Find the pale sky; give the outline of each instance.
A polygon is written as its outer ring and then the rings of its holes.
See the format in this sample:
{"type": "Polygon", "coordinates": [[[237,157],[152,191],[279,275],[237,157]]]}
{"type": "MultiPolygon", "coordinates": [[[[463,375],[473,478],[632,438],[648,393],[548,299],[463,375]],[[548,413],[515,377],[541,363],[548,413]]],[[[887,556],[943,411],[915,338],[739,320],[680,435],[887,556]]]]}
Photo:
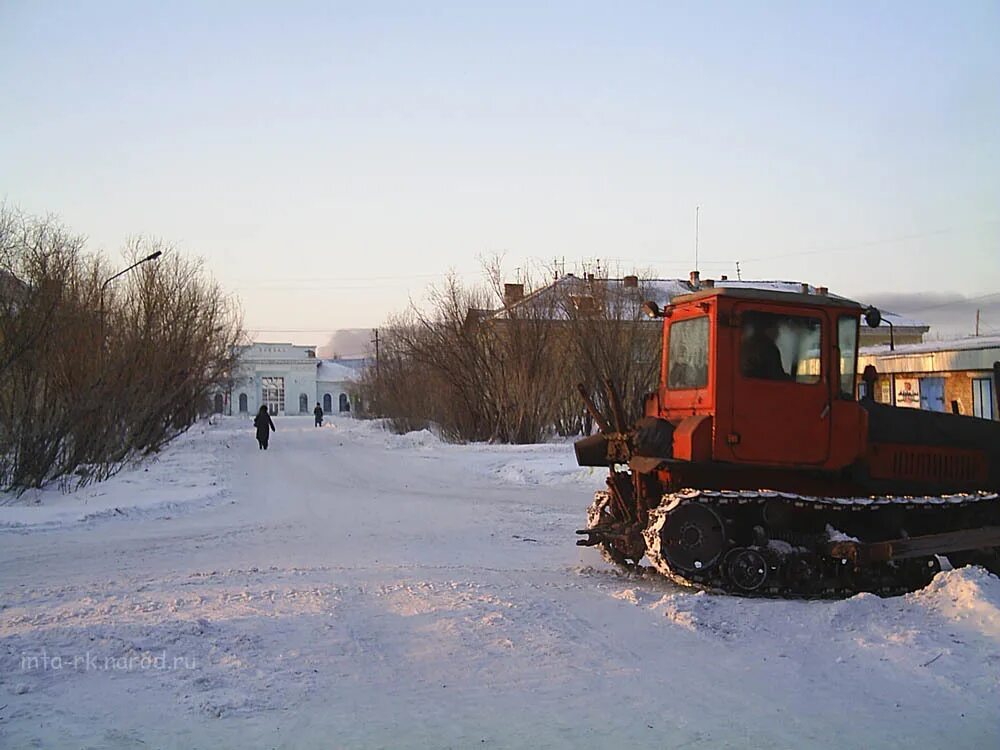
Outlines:
{"type": "Polygon", "coordinates": [[[128,235],[155,235],[203,258],[225,288],[241,296],[248,329],[270,329],[257,338],[322,344],[334,328],[377,326],[451,268],[474,281],[481,256],[503,251],[509,271],[565,259],[567,271],[596,258],[624,273],[637,269],[684,277],[694,264],[695,206],[700,206],[699,259],[703,276],[741,275],[809,281],[848,296],[952,291],[970,297],[1000,292],[1000,2],[454,3],[47,2],[0,0],[0,197],[32,214],[53,213],[115,258],[128,235]]]}

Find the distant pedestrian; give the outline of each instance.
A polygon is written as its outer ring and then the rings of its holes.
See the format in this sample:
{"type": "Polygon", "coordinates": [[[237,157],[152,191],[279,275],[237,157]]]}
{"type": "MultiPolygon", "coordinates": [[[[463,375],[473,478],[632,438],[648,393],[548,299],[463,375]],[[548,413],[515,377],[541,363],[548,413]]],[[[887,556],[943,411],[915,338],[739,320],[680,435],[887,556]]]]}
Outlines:
{"type": "Polygon", "coordinates": [[[256,429],[256,436],[260,449],[267,451],[270,431],[275,431],[275,427],[268,412],[267,405],[262,405],[254,420],[254,425],[256,429]]]}
{"type": "Polygon", "coordinates": [[[314,409],[315,424],[316,428],[322,426],[323,420],[323,410],[318,401],[314,409]]]}

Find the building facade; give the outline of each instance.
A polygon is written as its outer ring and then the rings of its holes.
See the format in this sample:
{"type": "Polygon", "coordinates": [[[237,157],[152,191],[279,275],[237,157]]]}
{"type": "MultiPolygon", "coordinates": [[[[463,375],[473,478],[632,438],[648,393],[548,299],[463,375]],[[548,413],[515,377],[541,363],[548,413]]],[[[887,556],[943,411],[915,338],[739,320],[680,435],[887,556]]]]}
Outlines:
{"type": "Polygon", "coordinates": [[[357,370],[334,362],[316,359],[315,347],[294,345],[289,343],[258,342],[241,348],[238,364],[233,373],[230,388],[213,394],[213,412],[231,415],[254,415],[263,405],[274,416],[302,415],[311,417],[316,404],[320,404],[326,414],[338,413],[349,414],[354,412],[350,386],[357,377],[357,370]]]}
{"type": "MultiPolygon", "coordinates": [[[[996,420],[1000,419],[1000,409],[997,402],[998,379],[1000,371],[1000,336],[957,339],[898,346],[893,350],[886,346],[866,347],[860,351],[858,372],[862,373],[868,364],[876,369],[873,398],[877,401],[902,407],[948,412],[996,420]]],[[[865,396],[866,385],[859,377],[859,396],[865,396]]]]}

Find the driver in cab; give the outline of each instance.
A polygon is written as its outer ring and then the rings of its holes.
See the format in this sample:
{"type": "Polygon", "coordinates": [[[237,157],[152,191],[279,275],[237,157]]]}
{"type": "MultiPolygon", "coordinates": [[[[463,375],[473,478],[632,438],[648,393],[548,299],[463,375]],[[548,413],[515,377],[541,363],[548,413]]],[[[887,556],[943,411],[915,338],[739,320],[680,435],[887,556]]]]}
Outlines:
{"type": "Polygon", "coordinates": [[[777,380],[786,380],[790,377],[783,367],[780,350],[777,345],[778,329],[776,323],[766,320],[745,323],[742,333],[741,346],[741,372],[746,377],[777,380]]]}

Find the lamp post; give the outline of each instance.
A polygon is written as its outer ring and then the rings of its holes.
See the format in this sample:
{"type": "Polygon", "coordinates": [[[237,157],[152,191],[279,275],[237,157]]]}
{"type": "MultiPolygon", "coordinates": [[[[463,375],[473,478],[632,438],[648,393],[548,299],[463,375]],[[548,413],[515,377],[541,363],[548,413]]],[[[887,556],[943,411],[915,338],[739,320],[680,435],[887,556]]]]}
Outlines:
{"type": "Polygon", "coordinates": [[[127,273],[143,263],[157,259],[162,255],[162,251],[157,251],[132,264],[132,265],[108,278],[102,284],[100,294],[100,344],[103,357],[105,338],[105,291],[109,283],[119,277],[127,273]]]}

